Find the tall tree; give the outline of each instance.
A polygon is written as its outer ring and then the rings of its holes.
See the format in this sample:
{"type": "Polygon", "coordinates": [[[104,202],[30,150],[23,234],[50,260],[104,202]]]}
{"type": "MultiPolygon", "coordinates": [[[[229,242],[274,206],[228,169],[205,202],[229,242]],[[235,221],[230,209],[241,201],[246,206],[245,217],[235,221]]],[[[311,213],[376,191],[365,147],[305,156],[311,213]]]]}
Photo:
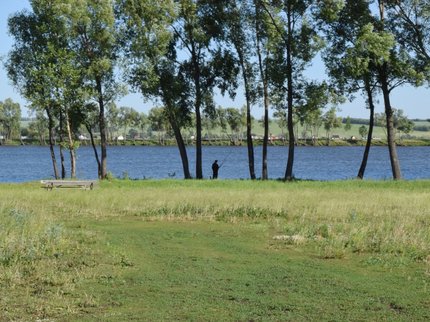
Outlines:
{"type": "Polygon", "coordinates": [[[6,65],[9,77],[22,94],[30,103],[30,107],[35,110],[44,110],[48,118],[49,138],[49,144],[55,179],[60,177],[59,173],[54,149],[55,143],[55,133],[56,121],[55,116],[59,105],[55,97],[55,91],[58,87],[57,85],[58,79],[53,69],[57,63],[56,49],[63,47],[64,38],[59,35],[64,35],[64,24],[62,20],[58,18],[54,6],[59,1],[49,0],[31,1],[32,8],[32,12],[24,11],[10,17],[8,22],[9,32],[14,38],[15,42],[8,58],[6,65]]]}
{"type": "Polygon", "coordinates": [[[255,56],[254,36],[252,32],[254,29],[253,19],[254,15],[252,7],[252,1],[229,0],[223,5],[224,14],[221,19],[225,22],[226,30],[226,41],[231,43],[237,56],[237,60],[239,64],[242,78],[246,104],[246,131],[248,158],[248,166],[251,180],[256,178],[255,172],[254,151],[252,135],[252,119],[251,108],[256,99],[256,78],[255,63],[252,61],[255,56]]]}
{"type": "MultiPolygon", "coordinates": [[[[329,44],[323,55],[323,58],[328,69],[328,73],[337,94],[353,99],[356,92],[361,91],[366,99],[366,106],[369,110],[369,128],[365,147],[357,178],[362,179],[364,175],[372,141],[374,122],[374,109],[375,111],[374,99],[377,89],[376,70],[374,56],[367,51],[366,47],[359,46],[359,40],[365,26],[374,22],[374,18],[369,7],[369,1],[346,0],[342,8],[333,15],[330,11],[325,11],[325,15],[322,20],[326,26],[325,33],[329,44]],[[369,64],[361,65],[361,60],[366,60],[369,64]]],[[[387,46],[386,39],[381,45],[387,46]]]]}
{"type": "Polygon", "coordinates": [[[394,115],[391,103],[391,94],[392,90],[401,85],[407,83],[418,84],[422,76],[414,67],[410,58],[400,45],[399,41],[394,38],[392,31],[392,27],[396,22],[392,23],[390,29],[390,21],[387,21],[386,11],[389,0],[377,0],[378,8],[377,23],[364,34],[362,40],[362,45],[367,47],[377,55],[380,48],[379,44],[373,42],[382,37],[391,37],[394,41],[388,57],[383,57],[377,61],[376,67],[377,73],[377,78],[382,92],[384,103],[386,119],[387,138],[393,177],[395,179],[400,179],[402,178],[395,140],[394,121],[394,115]]]}
{"type": "MultiPolygon", "coordinates": [[[[84,103],[85,94],[83,90],[83,85],[82,72],[79,68],[75,68],[76,59],[75,53],[70,50],[67,40],[67,34],[63,34],[61,38],[62,40],[58,47],[54,48],[55,52],[51,55],[56,56],[56,64],[52,65],[52,69],[54,85],[54,91],[53,96],[56,103],[57,101],[57,116],[60,121],[60,127],[59,132],[61,140],[60,145],[60,154],[62,154],[63,145],[69,150],[70,158],[70,177],[76,178],[76,150],[79,144],[75,139],[75,133],[81,122],[79,110],[84,103]]],[[[62,166],[64,169],[64,159],[62,155],[62,166]]],[[[62,176],[65,177],[64,170],[62,176]]]]}
{"type": "Polygon", "coordinates": [[[342,61],[341,68],[331,68],[340,61],[332,57],[332,65],[329,69],[338,73],[338,80],[344,83],[346,79],[362,83],[355,88],[362,88],[366,96],[370,114],[371,126],[369,127],[368,142],[359,172],[358,178],[362,178],[367,157],[369,143],[372,135],[374,106],[373,97],[376,88],[381,91],[383,98],[386,121],[385,119],[388,146],[393,177],[395,179],[401,179],[401,173],[395,140],[395,133],[393,124],[394,118],[391,102],[391,92],[397,87],[407,83],[418,84],[422,78],[422,74],[417,71],[410,56],[404,49],[399,39],[395,37],[394,29],[397,22],[389,19],[386,10],[391,8],[393,1],[380,0],[376,1],[352,1],[346,1],[339,22],[335,26],[338,39],[342,39],[337,45],[330,47],[337,51],[335,56],[342,61]]]}
{"type": "Polygon", "coordinates": [[[280,40],[273,25],[269,20],[275,21],[272,16],[268,15],[269,11],[265,2],[260,0],[254,0],[254,27],[255,37],[256,55],[258,64],[259,76],[262,88],[259,94],[263,101],[264,112],[263,117],[263,125],[264,129],[262,153],[262,179],[267,180],[269,176],[268,173],[268,155],[269,133],[269,119],[270,97],[269,91],[272,84],[272,78],[273,74],[269,73],[275,69],[271,67],[274,65],[274,53],[277,46],[276,45],[280,40]]]}
{"type": "Polygon", "coordinates": [[[284,104],[287,111],[287,118],[289,141],[288,157],[284,179],[289,180],[293,180],[293,170],[295,146],[294,127],[294,106],[297,95],[297,88],[300,82],[303,82],[303,72],[310,63],[316,54],[321,49],[322,43],[318,36],[314,25],[316,18],[314,14],[320,5],[320,1],[309,0],[303,1],[291,0],[275,1],[271,2],[267,1],[259,0],[266,13],[270,16],[270,20],[280,38],[279,47],[278,60],[282,65],[281,71],[277,68],[275,72],[277,74],[276,81],[278,89],[280,104],[284,104]]]}
{"type": "Polygon", "coordinates": [[[196,129],[196,179],[203,179],[202,160],[202,110],[211,110],[215,109],[213,98],[215,86],[219,88],[222,94],[228,92],[230,96],[234,96],[235,81],[238,70],[233,57],[229,51],[222,47],[220,43],[215,43],[222,31],[214,13],[222,11],[216,7],[222,6],[222,2],[215,2],[208,0],[177,0],[177,15],[171,27],[174,32],[174,46],[179,69],[184,77],[184,84],[188,85],[189,99],[193,101],[196,129]],[[177,54],[180,50],[181,55],[177,54]]]}
{"type": "Polygon", "coordinates": [[[77,54],[78,60],[75,65],[84,71],[84,79],[85,85],[90,97],[95,101],[98,107],[98,125],[100,133],[101,161],[101,165],[100,178],[104,180],[107,176],[107,144],[106,111],[106,105],[114,100],[124,93],[120,86],[116,80],[114,70],[117,59],[117,54],[115,21],[113,4],[112,0],[99,1],[97,0],[65,0],[58,6],[59,12],[66,23],[70,34],[72,48],[77,54]]]}
{"type": "MultiPolygon", "coordinates": [[[[163,115],[169,122],[173,130],[180,154],[185,178],[190,179],[191,177],[187,152],[181,129],[189,122],[190,114],[188,95],[188,89],[185,82],[185,76],[176,60],[177,55],[174,43],[174,35],[170,28],[175,18],[175,1],[154,2],[145,0],[120,0],[117,9],[122,26],[121,32],[125,46],[126,57],[129,62],[126,73],[126,77],[129,83],[146,97],[162,100],[164,107],[163,115]]],[[[154,118],[152,113],[150,119],[154,118]]]]}
{"type": "MultiPolygon", "coordinates": [[[[101,163],[97,146],[94,133],[98,125],[98,109],[97,105],[93,102],[87,102],[79,109],[81,122],[85,127],[87,131],[90,136],[90,140],[93,150],[97,165],[98,173],[98,177],[101,178],[102,176],[102,170],[101,163]]],[[[109,113],[107,117],[108,120],[109,113]]],[[[109,126],[106,127],[109,129],[109,126]]]]}

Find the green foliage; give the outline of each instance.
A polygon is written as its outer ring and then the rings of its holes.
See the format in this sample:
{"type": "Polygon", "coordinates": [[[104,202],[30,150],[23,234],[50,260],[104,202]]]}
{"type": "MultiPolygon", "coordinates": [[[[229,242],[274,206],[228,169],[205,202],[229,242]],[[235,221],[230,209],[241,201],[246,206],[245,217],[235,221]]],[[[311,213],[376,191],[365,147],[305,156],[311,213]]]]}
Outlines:
{"type": "MultiPolygon", "coordinates": [[[[396,87],[405,83],[420,86],[429,74],[428,32],[429,28],[428,4],[417,1],[343,1],[339,0],[275,1],[192,1],[109,0],[101,2],[97,0],[31,0],[31,11],[19,12],[9,18],[8,27],[16,42],[6,64],[8,75],[36,112],[44,112],[48,118],[49,135],[53,137],[55,127],[62,126],[56,134],[68,138],[67,146],[73,151],[75,145],[74,138],[81,130],[82,123],[89,132],[100,131],[102,158],[106,161],[106,137],[122,128],[125,135],[130,127],[140,127],[142,134],[144,126],[140,115],[130,108],[112,109],[109,105],[124,93],[124,87],[116,81],[116,67],[124,67],[126,80],[133,89],[141,92],[145,99],[161,100],[165,116],[178,142],[193,120],[198,149],[196,165],[201,168],[201,150],[202,124],[209,129],[216,127],[213,117],[217,114],[213,97],[217,90],[234,98],[239,83],[237,77],[240,70],[247,90],[247,114],[257,98],[264,98],[265,108],[276,107],[281,115],[289,121],[290,142],[295,131],[302,125],[302,136],[318,137],[318,130],[321,126],[321,111],[330,100],[337,103],[345,96],[351,98],[358,89],[367,88],[368,101],[382,89],[386,97],[396,87]],[[304,72],[315,56],[326,44],[325,58],[332,84],[319,84],[305,79],[304,72]],[[108,115],[108,132],[105,125],[105,108],[108,115]],[[125,58],[122,66],[117,66],[118,58],[125,58]],[[257,76],[257,64],[260,69],[260,80],[257,76]],[[377,3],[383,10],[377,11],[377,3]]],[[[40,124],[35,124],[31,132],[43,143],[47,134],[43,129],[43,115],[39,115],[40,124]]],[[[402,119],[394,127],[406,134],[411,133],[413,124],[402,119]]],[[[6,138],[11,136],[3,114],[0,118],[6,138]]],[[[328,133],[336,125],[326,117],[325,127],[328,133]]],[[[393,152],[392,128],[386,131],[393,152]]],[[[231,128],[236,132],[242,131],[237,119],[231,128]]],[[[226,117],[217,121],[222,129],[227,127],[226,117]]],[[[387,115],[391,117],[392,108],[386,103],[387,115]]],[[[229,115],[230,124],[239,115],[229,115]]],[[[248,126],[247,135],[252,134],[248,126]]]]}
{"type": "Polygon", "coordinates": [[[234,133],[238,133],[242,126],[243,122],[242,123],[243,118],[239,110],[235,108],[227,108],[226,111],[226,120],[233,134],[234,133]]]}
{"type": "Polygon", "coordinates": [[[15,103],[9,98],[4,101],[4,102],[0,101],[0,125],[2,128],[1,132],[6,140],[12,139],[13,135],[18,136],[20,135],[19,130],[20,129],[21,111],[20,105],[17,103],[15,103]]]}
{"type": "Polygon", "coordinates": [[[371,64],[381,65],[390,59],[391,53],[395,44],[395,38],[390,32],[377,32],[373,24],[369,23],[362,27],[358,36],[355,48],[354,49],[357,53],[349,52],[348,54],[355,58],[353,70],[355,71],[356,75],[362,75],[363,71],[367,71],[371,64]]]}
{"type": "Polygon", "coordinates": [[[346,119],[346,121],[344,127],[344,128],[346,132],[350,131],[352,126],[351,125],[351,120],[349,116],[346,119]]]}
{"type": "Polygon", "coordinates": [[[364,125],[363,125],[359,127],[359,134],[361,137],[365,137],[368,133],[368,128],[364,125]]]}
{"type": "Polygon", "coordinates": [[[391,26],[397,38],[405,50],[409,52],[413,58],[414,63],[423,73],[427,81],[429,80],[429,61],[430,55],[429,40],[430,22],[429,7],[427,1],[406,0],[404,1],[394,1],[389,3],[390,13],[390,17],[394,23],[391,26]]]}
{"type": "Polygon", "coordinates": [[[322,0],[324,1],[319,1],[319,18],[328,23],[335,21],[338,17],[338,15],[341,10],[345,5],[345,1],[343,0],[322,0]]]}
{"type": "Polygon", "coordinates": [[[323,119],[324,129],[326,130],[327,134],[327,138],[329,138],[330,134],[333,129],[341,127],[342,121],[342,119],[336,115],[336,107],[335,109],[334,107],[330,109],[324,114],[323,119]]]}

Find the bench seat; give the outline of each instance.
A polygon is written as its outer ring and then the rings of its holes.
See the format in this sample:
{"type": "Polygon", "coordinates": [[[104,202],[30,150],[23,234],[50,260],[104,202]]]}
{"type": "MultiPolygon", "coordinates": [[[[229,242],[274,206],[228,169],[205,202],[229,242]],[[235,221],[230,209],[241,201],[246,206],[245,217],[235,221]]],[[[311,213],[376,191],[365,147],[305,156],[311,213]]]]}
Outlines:
{"type": "Polygon", "coordinates": [[[48,190],[52,190],[54,188],[75,188],[88,189],[92,190],[98,181],[94,180],[41,180],[41,182],[42,186],[48,190]]]}

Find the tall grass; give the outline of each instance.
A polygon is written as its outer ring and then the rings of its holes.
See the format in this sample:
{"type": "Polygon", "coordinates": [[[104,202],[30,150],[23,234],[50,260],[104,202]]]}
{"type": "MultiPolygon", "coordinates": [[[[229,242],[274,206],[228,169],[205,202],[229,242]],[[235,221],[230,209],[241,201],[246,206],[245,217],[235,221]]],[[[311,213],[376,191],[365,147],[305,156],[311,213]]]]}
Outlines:
{"type": "MultiPolygon", "coordinates": [[[[274,238],[282,244],[316,245],[322,256],[329,257],[342,257],[352,253],[369,253],[401,256],[420,261],[425,260],[430,253],[430,181],[399,182],[383,181],[304,182],[286,183],[274,181],[266,182],[234,181],[185,181],[171,180],[149,181],[124,181],[105,182],[100,188],[90,192],[57,190],[52,192],[38,191],[33,187],[27,189],[25,200],[19,200],[21,204],[36,213],[44,212],[66,220],[78,220],[116,218],[132,216],[147,220],[187,221],[194,220],[221,221],[234,223],[239,222],[258,222],[266,224],[272,228],[274,238]]],[[[16,201],[21,198],[15,196],[16,201]]]]}
{"type": "MultiPolygon", "coordinates": [[[[87,231],[76,229],[72,231],[65,227],[61,219],[54,217],[53,213],[42,211],[46,208],[39,203],[23,202],[25,197],[8,196],[1,201],[0,216],[0,320],[7,320],[22,316],[30,312],[34,316],[42,317],[47,316],[53,317],[58,310],[65,312],[71,309],[69,297],[73,293],[76,285],[90,273],[87,268],[93,259],[94,252],[85,245],[95,238],[87,231]],[[47,300],[56,304],[52,306],[45,305],[47,300]],[[33,204],[34,211],[29,210],[33,204]]],[[[19,192],[27,192],[22,187],[19,192]]]]}
{"type": "MultiPolygon", "coordinates": [[[[356,254],[368,254],[369,261],[395,263],[403,261],[423,263],[430,275],[430,181],[377,182],[369,181],[313,182],[307,181],[288,183],[273,181],[185,181],[175,180],[143,181],[121,180],[101,183],[95,190],[89,191],[70,189],[44,190],[36,183],[9,185],[0,185],[0,275],[0,308],[0,314],[8,318],[8,310],[26,310],[39,317],[56,317],[56,311],[75,313],[97,304],[97,299],[87,294],[75,294],[77,286],[89,278],[107,262],[129,263],[126,257],[113,254],[104,254],[106,247],[100,244],[104,238],[91,230],[94,223],[110,223],[129,219],[146,221],[201,222],[222,222],[234,225],[250,225],[259,228],[266,236],[268,248],[298,248],[316,254],[321,258],[339,258],[350,257],[356,254]],[[14,291],[23,288],[27,291],[15,293],[20,295],[20,307],[15,307],[14,291]],[[45,306],[48,298],[56,306],[45,306]]],[[[20,315],[9,313],[12,318],[20,315]]]]}
{"type": "Polygon", "coordinates": [[[0,209],[0,222],[2,223],[0,227],[0,263],[4,266],[10,266],[22,262],[33,262],[48,257],[54,256],[61,247],[64,242],[64,238],[61,225],[52,222],[45,217],[39,217],[17,208],[6,209],[0,209]]]}

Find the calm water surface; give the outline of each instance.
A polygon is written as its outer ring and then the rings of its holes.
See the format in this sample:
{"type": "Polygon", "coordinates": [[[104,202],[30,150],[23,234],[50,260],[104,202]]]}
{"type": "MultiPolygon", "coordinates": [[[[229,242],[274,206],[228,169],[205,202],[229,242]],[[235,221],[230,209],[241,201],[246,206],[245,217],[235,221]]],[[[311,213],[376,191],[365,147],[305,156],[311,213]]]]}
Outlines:
{"type": "MultiPolygon", "coordinates": [[[[111,146],[108,150],[108,169],[115,177],[122,177],[126,176],[137,179],[148,178],[158,179],[171,177],[181,179],[183,175],[182,167],[177,147],[111,146]]],[[[360,147],[297,147],[295,156],[294,173],[295,177],[303,179],[326,180],[334,180],[354,178],[359,168],[364,148],[360,147]]],[[[11,147],[5,146],[0,146],[0,182],[21,182],[52,178],[53,174],[51,161],[48,147],[26,146],[11,147]]],[[[245,179],[249,178],[247,155],[247,147],[203,147],[203,172],[205,178],[209,178],[211,174],[211,163],[217,158],[222,165],[219,175],[219,179],[245,179]]],[[[398,152],[401,165],[402,174],[405,179],[421,179],[430,178],[430,147],[399,147],[398,152]]],[[[388,179],[392,177],[387,147],[372,147],[365,176],[370,179],[388,179]]],[[[77,154],[77,177],[81,179],[95,179],[97,175],[97,167],[92,149],[88,147],[79,147],[77,154]]],[[[286,147],[269,147],[268,162],[269,178],[280,178],[284,176],[288,152],[286,147]]],[[[261,147],[256,147],[255,152],[256,177],[261,176],[261,147]]],[[[195,174],[195,149],[191,146],[188,150],[191,173],[195,174]]]]}

